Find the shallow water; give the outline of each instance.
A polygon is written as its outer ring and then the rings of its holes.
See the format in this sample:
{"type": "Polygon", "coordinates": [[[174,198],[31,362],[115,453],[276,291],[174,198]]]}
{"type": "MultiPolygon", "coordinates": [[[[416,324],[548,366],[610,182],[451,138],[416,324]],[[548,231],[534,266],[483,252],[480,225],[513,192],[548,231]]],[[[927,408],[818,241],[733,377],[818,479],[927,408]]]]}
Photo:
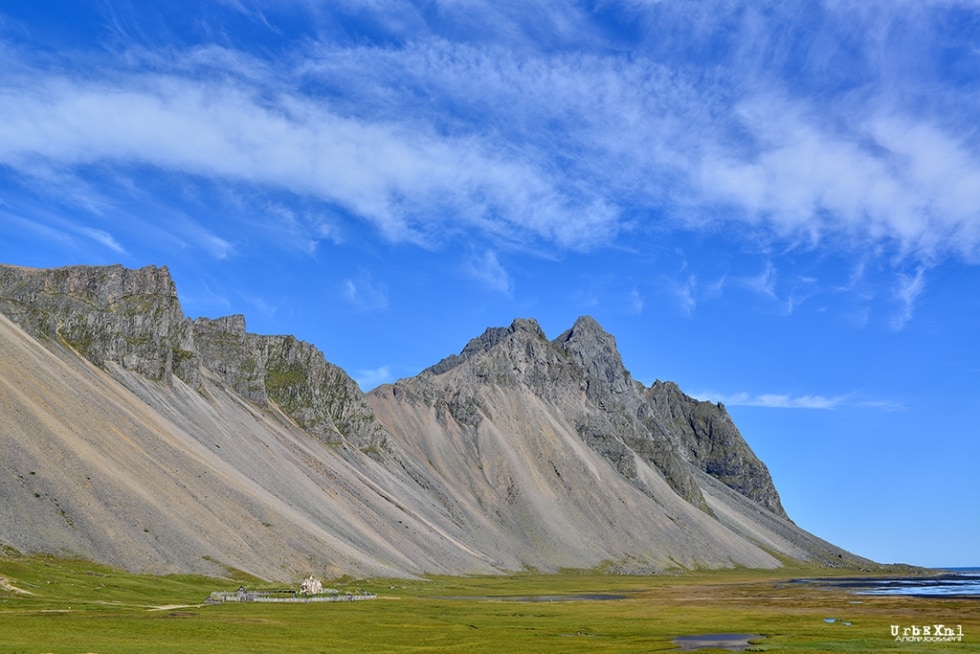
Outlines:
{"type": "Polygon", "coordinates": [[[838,578],[804,579],[795,581],[815,584],[823,586],[845,589],[860,595],[899,595],[933,597],[966,598],[980,598],[980,568],[961,568],[951,570],[939,571],[934,575],[895,577],[860,577],[838,578]]]}
{"type": "Polygon", "coordinates": [[[691,651],[701,649],[720,649],[730,651],[743,651],[749,647],[749,641],[764,638],[760,635],[732,633],[719,633],[715,634],[707,634],[680,636],[674,639],[674,643],[684,651],[691,651]]]}
{"type": "Polygon", "coordinates": [[[609,601],[625,599],[628,596],[620,594],[571,594],[569,595],[532,595],[510,596],[439,596],[432,599],[449,600],[494,601],[535,602],[578,601],[609,601]]]}

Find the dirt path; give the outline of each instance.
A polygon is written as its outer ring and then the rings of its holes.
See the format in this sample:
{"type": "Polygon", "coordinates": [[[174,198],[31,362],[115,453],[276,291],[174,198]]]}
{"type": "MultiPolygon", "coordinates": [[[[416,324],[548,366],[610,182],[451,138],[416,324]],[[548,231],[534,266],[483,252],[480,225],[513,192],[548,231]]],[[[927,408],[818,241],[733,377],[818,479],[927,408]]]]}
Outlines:
{"type": "Polygon", "coordinates": [[[0,577],[0,589],[10,592],[13,592],[28,595],[33,595],[34,593],[17,587],[11,584],[8,579],[4,577],[0,577]]]}

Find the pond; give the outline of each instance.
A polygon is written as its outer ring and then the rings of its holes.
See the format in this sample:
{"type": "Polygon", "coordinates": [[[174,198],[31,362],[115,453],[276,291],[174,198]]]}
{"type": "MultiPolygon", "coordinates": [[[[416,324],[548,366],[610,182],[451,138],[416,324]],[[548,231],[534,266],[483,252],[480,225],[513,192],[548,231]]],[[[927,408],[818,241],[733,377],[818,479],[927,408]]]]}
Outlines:
{"type": "Polygon", "coordinates": [[[606,594],[596,593],[594,594],[577,594],[559,595],[555,594],[541,595],[497,596],[436,596],[431,599],[448,600],[493,601],[532,602],[586,601],[612,601],[625,599],[628,595],[618,594],[606,594]]]}
{"type": "Polygon", "coordinates": [[[762,635],[731,633],[716,633],[685,636],[679,636],[672,641],[682,650],[689,651],[704,649],[735,651],[745,651],[750,645],[750,641],[763,639],[762,635]]]}

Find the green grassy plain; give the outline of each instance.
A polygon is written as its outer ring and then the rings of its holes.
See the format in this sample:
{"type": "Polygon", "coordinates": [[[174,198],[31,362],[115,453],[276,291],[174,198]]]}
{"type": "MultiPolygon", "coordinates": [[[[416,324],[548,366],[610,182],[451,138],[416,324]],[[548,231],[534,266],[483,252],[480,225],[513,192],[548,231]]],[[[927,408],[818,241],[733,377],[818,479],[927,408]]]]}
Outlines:
{"type": "Polygon", "coordinates": [[[792,578],[832,575],[824,569],[786,568],[776,571],[732,570],[643,577],[574,572],[557,575],[517,575],[502,577],[436,577],[419,580],[359,580],[327,583],[343,590],[361,589],[378,593],[378,600],[347,603],[202,605],[212,590],[234,590],[241,582],[250,588],[282,587],[239,575],[224,580],[189,576],[135,575],[86,562],[42,557],[0,557],[0,652],[72,654],[239,652],[463,653],[636,652],[678,651],[671,640],[680,635],[738,632],[765,635],[748,651],[789,652],[980,652],[980,601],[854,595],[809,584],[789,583],[792,578]],[[933,625],[962,626],[962,643],[897,643],[890,633],[890,625],[933,625]],[[626,599],[528,602],[493,597],[619,593],[626,599]]]}

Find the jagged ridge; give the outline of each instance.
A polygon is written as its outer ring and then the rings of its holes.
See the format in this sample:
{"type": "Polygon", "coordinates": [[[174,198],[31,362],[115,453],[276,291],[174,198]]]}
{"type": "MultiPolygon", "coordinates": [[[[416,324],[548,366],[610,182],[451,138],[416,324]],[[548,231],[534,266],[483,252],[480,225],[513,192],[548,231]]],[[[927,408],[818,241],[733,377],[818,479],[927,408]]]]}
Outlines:
{"type": "Polygon", "coordinates": [[[381,574],[457,573],[595,566],[613,561],[620,569],[653,571],[681,566],[779,565],[772,554],[831,563],[862,561],[796,528],[786,517],[767,470],[746,444],[722,406],[690,399],[669,382],[644,387],[624,369],[613,337],[587,316],[550,341],[534,320],[517,319],[507,328],[492,328],[419,376],[363,394],[345,372],[326,361],[319,349],[292,337],[249,334],[243,316],[191,320],[184,315],[167,268],[77,267],[39,271],[0,265],[0,310],[47,346],[44,352],[0,322],[3,343],[0,405],[8,419],[0,431],[10,473],[0,481],[0,542],[19,548],[75,553],[136,569],[207,570],[217,561],[270,578],[290,578],[318,570],[381,574]],[[31,495],[58,499],[58,512],[29,510],[31,495]],[[58,417],[59,403],[80,417],[75,422],[58,417]],[[81,470],[99,469],[104,489],[81,470]],[[105,468],[104,458],[125,457],[126,464],[105,468]],[[151,516],[165,525],[139,530],[151,516]],[[76,385],[92,389],[79,397],[76,385]]]}
{"type": "Polygon", "coordinates": [[[481,393],[487,385],[522,386],[546,401],[557,403],[573,418],[575,429],[582,440],[611,463],[627,479],[638,482],[636,459],[641,459],[656,468],[677,494],[704,511],[711,513],[690,468],[701,470],[780,516],[787,518],[767,468],[753,453],[722,406],[695,400],[682,393],[675,384],[657,382],[648,388],[632,379],[622,362],[613,336],[604,331],[592,317],[582,316],[570,329],[549,342],[535,320],[518,319],[508,328],[489,328],[481,337],[471,340],[459,355],[450,356],[422,373],[421,380],[400,381],[393,392],[403,397],[420,398],[456,420],[459,425],[476,430],[483,418],[481,393]],[[426,376],[437,376],[455,372],[444,408],[434,395],[426,376]]]}
{"type": "Polygon", "coordinates": [[[244,315],[190,321],[184,314],[167,267],[146,267],[133,271],[118,265],[107,267],[74,267],[46,270],[31,270],[6,266],[0,268],[0,309],[29,333],[66,345],[99,366],[111,361],[152,380],[167,382],[175,376],[196,389],[201,387],[201,374],[208,374],[252,402],[276,406],[308,432],[329,442],[338,442],[342,435],[364,447],[384,447],[384,431],[372,418],[357,384],[341,369],[327,362],[316,347],[289,336],[263,336],[246,333],[244,315]]]}

